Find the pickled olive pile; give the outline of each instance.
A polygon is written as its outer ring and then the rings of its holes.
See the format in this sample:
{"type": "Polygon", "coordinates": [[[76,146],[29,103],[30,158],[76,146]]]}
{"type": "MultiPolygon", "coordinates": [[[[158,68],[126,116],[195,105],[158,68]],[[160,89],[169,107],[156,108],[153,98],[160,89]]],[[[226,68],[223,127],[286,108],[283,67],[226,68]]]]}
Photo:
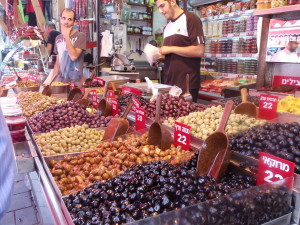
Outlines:
{"type": "Polygon", "coordinates": [[[133,97],[137,98],[141,104],[141,106],[145,106],[148,102],[146,99],[133,93],[125,93],[127,94],[120,95],[118,98],[118,103],[121,107],[122,106],[126,107],[128,105],[132,98],[133,97]]]}
{"type": "Polygon", "coordinates": [[[66,100],[55,97],[51,97],[45,96],[41,93],[37,92],[20,92],[17,96],[18,103],[20,106],[25,117],[29,118],[43,111],[53,105],[54,105],[65,102],[66,100]]]}
{"type": "Polygon", "coordinates": [[[30,81],[29,81],[24,80],[19,82],[16,84],[10,86],[12,87],[30,87],[37,86],[41,86],[41,84],[30,81]]]}
{"type": "MultiPolygon", "coordinates": [[[[225,103],[229,100],[233,100],[234,104],[234,106],[236,106],[240,104],[241,103],[242,103],[241,97],[239,96],[235,97],[234,97],[226,99],[219,99],[216,101],[220,102],[225,103]]],[[[258,108],[259,105],[260,97],[258,96],[248,96],[248,102],[254,103],[258,108]]]]}
{"type": "Polygon", "coordinates": [[[57,161],[52,160],[50,163],[51,172],[63,195],[71,193],[77,190],[80,190],[96,181],[107,180],[121,173],[132,165],[146,163],[150,161],[154,161],[165,160],[171,162],[175,161],[181,164],[180,160],[192,157],[194,153],[183,150],[179,147],[177,148],[173,146],[169,149],[164,151],[152,145],[147,145],[147,134],[140,137],[132,134],[125,139],[119,138],[118,140],[111,143],[106,142],[99,145],[95,151],[88,152],[75,156],[65,156],[63,160],[57,161]],[[187,157],[188,154],[191,157],[187,157]]]}
{"type": "MultiPolygon", "coordinates": [[[[185,116],[192,112],[195,112],[202,111],[208,107],[210,106],[198,104],[193,103],[184,101],[183,97],[178,97],[172,96],[168,94],[166,94],[162,96],[161,112],[161,116],[162,120],[164,120],[170,117],[177,119],[179,117],[185,116]]],[[[156,101],[152,101],[144,107],[145,111],[146,109],[147,117],[151,118],[155,118],[156,101]]]]}
{"type": "Polygon", "coordinates": [[[283,112],[296,114],[300,115],[300,97],[297,97],[291,96],[290,95],[282,99],[279,99],[277,108],[277,112],[283,112]]]}
{"type": "Polygon", "coordinates": [[[231,172],[227,173],[223,179],[218,182],[207,176],[200,176],[191,170],[180,169],[163,161],[156,161],[148,163],[133,166],[123,173],[111,179],[104,182],[97,182],[93,185],[66,198],[65,202],[75,224],[115,224],[122,224],[145,218],[176,209],[183,208],[204,201],[217,198],[224,195],[255,185],[255,181],[253,177],[239,175],[231,172]]]}
{"type": "Polygon", "coordinates": [[[44,156],[54,155],[61,154],[77,152],[81,152],[90,151],[94,150],[96,146],[100,144],[105,130],[100,130],[92,129],[88,128],[88,125],[84,125],[82,126],[77,126],[68,128],[64,128],[57,131],[53,131],[46,133],[39,134],[34,136],[35,139],[44,156]]]}
{"type": "Polygon", "coordinates": [[[247,131],[248,132],[238,133],[233,139],[232,137],[230,141],[230,145],[232,150],[240,152],[241,154],[258,158],[261,151],[265,152],[293,162],[296,164],[295,169],[295,173],[300,173],[300,125],[295,122],[290,124],[281,124],[277,123],[273,124],[266,124],[262,127],[252,128],[247,131]]]}
{"type": "Polygon", "coordinates": [[[111,120],[112,116],[105,117],[98,114],[92,114],[87,112],[83,106],[73,102],[67,102],[59,104],[50,107],[42,112],[34,116],[29,119],[29,124],[34,132],[44,133],[49,132],[54,130],[58,130],[67,127],[72,127],[78,125],[82,125],[87,124],[91,128],[106,127],[107,123],[111,120]]]}
{"type": "MultiPolygon", "coordinates": [[[[174,127],[175,121],[191,126],[191,134],[196,137],[200,138],[204,140],[218,128],[219,124],[223,111],[223,107],[220,105],[216,106],[213,106],[204,110],[203,112],[195,112],[191,113],[187,116],[181,117],[175,120],[174,118],[169,118],[163,123],[168,126],[174,127]]],[[[262,120],[258,120],[253,118],[249,118],[248,116],[239,114],[232,113],[229,118],[225,131],[229,136],[234,135],[239,132],[244,131],[254,126],[263,126],[266,122],[262,120]]]]}
{"type": "Polygon", "coordinates": [[[92,82],[88,84],[86,84],[82,85],[86,88],[97,87],[103,87],[103,86],[100,82],[93,80],[92,82]]]}

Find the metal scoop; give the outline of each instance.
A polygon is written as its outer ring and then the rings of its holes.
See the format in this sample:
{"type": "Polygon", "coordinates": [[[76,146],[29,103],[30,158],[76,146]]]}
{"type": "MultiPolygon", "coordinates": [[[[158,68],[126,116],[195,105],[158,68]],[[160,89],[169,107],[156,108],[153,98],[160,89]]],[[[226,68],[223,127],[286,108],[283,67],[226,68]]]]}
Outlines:
{"type": "Polygon", "coordinates": [[[170,148],[172,142],[172,138],[171,134],[168,129],[164,128],[161,123],[160,120],[161,107],[162,97],[161,93],[158,93],[156,101],[156,113],[155,120],[151,125],[149,129],[149,131],[148,144],[152,145],[156,145],[160,147],[161,149],[165,150],[170,148]]]}
{"type": "Polygon", "coordinates": [[[186,76],[186,89],[187,89],[185,94],[183,96],[185,101],[192,102],[193,102],[193,100],[192,96],[189,91],[189,87],[190,77],[188,73],[186,76]]]}
{"type": "Polygon", "coordinates": [[[241,103],[235,108],[234,112],[237,114],[244,114],[250,117],[257,118],[257,109],[256,105],[247,101],[247,89],[242,87],[241,92],[242,103],[241,103]]]}
{"type": "Polygon", "coordinates": [[[228,159],[230,157],[228,148],[229,148],[228,138],[225,132],[225,128],[233,106],[234,102],[231,100],[226,103],[222,117],[218,128],[215,132],[208,136],[208,137],[204,142],[201,150],[199,154],[197,165],[197,173],[200,175],[211,175],[218,178],[224,173],[229,162],[228,159]]]}
{"type": "Polygon", "coordinates": [[[127,119],[127,116],[130,111],[133,104],[133,101],[131,101],[128,105],[125,111],[121,117],[119,118],[115,118],[111,119],[106,128],[105,131],[103,138],[104,141],[108,141],[111,142],[113,141],[115,137],[126,134],[126,131],[127,133],[129,127],[129,123],[127,119]]]}

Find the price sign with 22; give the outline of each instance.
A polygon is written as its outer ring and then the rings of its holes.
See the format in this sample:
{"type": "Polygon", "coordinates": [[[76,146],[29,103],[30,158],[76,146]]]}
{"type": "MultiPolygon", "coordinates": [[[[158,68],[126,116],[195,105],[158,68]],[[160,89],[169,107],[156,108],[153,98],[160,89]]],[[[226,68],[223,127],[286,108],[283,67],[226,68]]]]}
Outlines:
{"type": "Polygon", "coordinates": [[[136,130],[138,130],[145,129],[146,127],[146,111],[144,109],[140,108],[136,108],[136,130]]]}
{"type": "Polygon", "coordinates": [[[175,122],[174,137],[174,142],[175,146],[181,145],[184,150],[189,150],[190,148],[190,135],[191,127],[187,125],[177,122],[175,122]]]}
{"type": "Polygon", "coordinates": [[[271,120],[277,117],[277,109],[278,97],[276,96],[262,94],[261,96],[260,94],[259,111],[259,118],[269,120],[271,120]]]}

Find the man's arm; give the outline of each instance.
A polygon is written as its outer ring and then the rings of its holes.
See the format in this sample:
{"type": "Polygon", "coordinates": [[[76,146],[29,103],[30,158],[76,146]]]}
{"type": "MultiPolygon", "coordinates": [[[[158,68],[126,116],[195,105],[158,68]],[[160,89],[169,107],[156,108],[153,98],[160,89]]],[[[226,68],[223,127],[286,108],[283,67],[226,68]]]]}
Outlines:
{"type": "Polygon", "coordinates": [[[58,55],[53,69],[53,79],[51,80],[55,80],[55,79],[58,75],[60,71],[59,59],[58,55]]]}
{"type": "Polygon", "coordinates": [[[52,48],[53,45],[49,43],[47,44],[47,48],[46,48],[48,56],[50,56],[52,48]]]}
{"type": "Polygon", "coordinates": [[[193,58],[200,58],[204,56],[204,44],[199,44],[201,45],[183,47],[171,46],[163,46],[160,48],[160,52],[162,55],[173,54],[171,53],[176,54],[184,57],[193,58]]]}

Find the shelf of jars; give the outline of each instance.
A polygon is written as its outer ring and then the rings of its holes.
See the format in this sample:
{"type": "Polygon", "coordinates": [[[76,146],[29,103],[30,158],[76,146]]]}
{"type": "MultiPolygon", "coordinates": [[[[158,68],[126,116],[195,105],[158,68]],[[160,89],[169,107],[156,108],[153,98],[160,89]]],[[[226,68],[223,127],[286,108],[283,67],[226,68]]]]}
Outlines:
{"type": "Polygon", "coordinates": [[[255,10],[253,14],[255,16],[268,18],[272,19],[289,20],[299,20],[300,18],[300,4],[295,4],[297,5],[291,5],[280,7],[264,9],[259,10],[255,10]]]}
{"type": "Polygon", "coordinates": [[[208,39],[214,39],[229,38],[246,37],[250,37],[258,35],[256,31],[251,31],[249,32],[233,33],[227,34],[211,35],[209,35],[205,36],[206,41],[208,39]]]}
{"type": "Polygon", "coordinates": [[[207,21],[216,20],[220,20],[224,19],[231,18],[239,17],[245,15],[250,15],[255,11],[252,9],[244,11],[230,13],[226,14],[224,14],[208,17],[201,18],[201,19],[203,22],[207,21]]]}
{"type": "Polygon", "coordinates": [[[217,78],[233,78],[250,79],[256,79],[257,77],[257,75],[238,74],[230,73],[213,72],[205,71],[200,71],[200,74],[203,75],[208,75],[213,76],[217,78]]]}
{"type": "Polygon", "coordinates": [[[207,53],[206,54],[205,52],[204,57],[212,57],[212,58],[216,57],[221,58],[221,57],[232,58],[256,58],[257,53],[253,54],[254,53],[239,53],[223,54],[207,53]]]}

